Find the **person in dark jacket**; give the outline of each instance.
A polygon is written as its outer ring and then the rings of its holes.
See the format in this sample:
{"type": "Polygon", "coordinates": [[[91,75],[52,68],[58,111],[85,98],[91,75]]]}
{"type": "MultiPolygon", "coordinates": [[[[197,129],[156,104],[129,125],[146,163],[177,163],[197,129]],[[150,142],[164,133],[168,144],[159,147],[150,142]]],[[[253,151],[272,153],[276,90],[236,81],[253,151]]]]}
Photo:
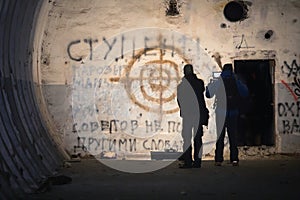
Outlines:
{"type": "Polygon", "coordinates": [[[177,98],[178,104],[180,108],[180,115],[182,118],[182,122],[183,130],[182,128],[183,148],[184,152],[182,156],[184,163],[180,168],[192,168],[190,167],[200,168],[201,166],[202,148],[202,143],[203,129],[202,125],[208,125],[208,110],[205,103],[204,94],[205,88],[204,83],[202,79],[198,79],[196,75],[193,71],[193,67],[190,63],[184,66],[184,76],[181,82],[177,88],[177,98]],[[192,156],[192,147],[191,143],[192,137],[194,144],[194,151],[192,156]]]}
{"type": "Polygon", "coordinates": [[[229,140],[230,150],[230,161],[233,166],[238,166],[239,162],[238,154],[237,141],[237,126],[239,111],[239,106],[242,102],[240,97],[248,97],[248,90],[245,84],[238,80],[234,74],[232,64],[225,64],[221,73],[220,77],[215,80],[211,81],[208,85],[206,91],[206,97],[209,98],[216,96],[216,129],[218,135],[216,144],[215,157],[215,165],[220,167],[224,160],[223,155],[224,145],[225,131],[227,131],[228,136],[229,140]]]}

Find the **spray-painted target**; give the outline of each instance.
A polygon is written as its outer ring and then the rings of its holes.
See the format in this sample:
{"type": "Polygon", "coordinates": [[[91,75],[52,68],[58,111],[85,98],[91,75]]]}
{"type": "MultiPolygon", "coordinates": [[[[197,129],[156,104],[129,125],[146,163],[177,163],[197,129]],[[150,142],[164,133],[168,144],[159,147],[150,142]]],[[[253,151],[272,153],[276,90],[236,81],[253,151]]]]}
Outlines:
{"type": "MultiPolygon", "coordinates": [[[[97,158],[101,158],[102,152],[111,152],[118,159],[151,159],[150,153],[155,151],[166,152],[174,151],[179,153],[183,151],[181,132],[182,119],[179,115],[179,109],[177,101],[177,87],[183,76],[183,66],[188,63],[193,64],[195,73],[208,84],[213,72],[218,70],[215,63],[200,46],[199,41],[191,39],[180,33],[164,29],[150,28],[144,28],[123,33],[104,40],[99,46],[94,48],[92,61],[88,58],[79,66],[74,68],[74,82],[89,82],[88,87],[82,87],[75,84],[73,90],[73,117],[78,129],[78,136],[85,139],[86,149],[97,158]]],[[[204,144],[203,154],[211,153],[217,136],[214,119],[213,99],[206,101],[211,114],[209,128],[205,129],[203,138],[204,144]]],[[[169,164],[169,162],[161,163],[157,166],[136,166],[113,163],[109,164],[100,159],[100,161],[118,170],[130,172],[145,172],[159,169],[169,164]]]]}
{"type": "MultiPolygon", "coordinates": [[[[126,85],[127,90],[128,94],[133,102],[141,108],[148,112],[153,112],[163,114],[169,114],[174,113],[179,111],[178,106],[173,102],[176,98],[176,89],[179,82],[181,78],[180,71],[178,64],[171,60],[166,60],[165,58],[170,50],[145,50],[144,53],[134,59],[135,62],[131,62],[133,63],[127,67],[125,72],[127,76],[126,85]],[[137,84],[139,89],[135,88],[137,84]]],[[[180,58],[173,58],[173,60],[183,60],[180,58]]]]}

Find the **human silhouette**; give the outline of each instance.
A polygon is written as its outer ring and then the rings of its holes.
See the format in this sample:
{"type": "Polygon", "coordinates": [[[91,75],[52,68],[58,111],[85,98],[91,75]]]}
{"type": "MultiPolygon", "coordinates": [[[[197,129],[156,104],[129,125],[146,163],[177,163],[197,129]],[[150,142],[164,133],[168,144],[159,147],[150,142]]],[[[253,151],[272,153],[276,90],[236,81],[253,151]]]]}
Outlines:
{"type": "Polygon", "coordinates": [[[205,103],[204,94],[205,88],[204,83],[202,79],[197,78],[193,71],[193,66],[190,64],[186,64],[184,67],[184,76],[181,82],[177,88],[177,98],[178,104],[180,108],[180,115],[182,118],[182,122],[183,130],[182,128],[183,148],[184,153],[181,158],[185,162],[180,168],[192,168],[190,167],[200,168],[201,166],[202,147],[202,143],[203,129],[202,125],[208,125],[208,110],[205,103]],[[193,137],[194,149],[192,156],[192,147],[191,142],[193,137]]]}
{"type": "Polygon", "coordinates": [[[239,109],[239,105],[241,105],[242,97],[248,96],[248,90],[246,86],[241,81],[237,79],[233,71],[232,64],[225,64],[222,71],[220,76],[216,79],[211,81],[208,85],[206,91],[206,97],[211,98],[216,95],[216,130],[218,135],[216,144],[215,157],[215,165],[220,167],[224,159],[223,155],[225,132],[227,131],[228,136],[229,140],[230,150],[230,161],[234,167],[239,165],[238,151],[237,144],[237,138],[239,109]]]}

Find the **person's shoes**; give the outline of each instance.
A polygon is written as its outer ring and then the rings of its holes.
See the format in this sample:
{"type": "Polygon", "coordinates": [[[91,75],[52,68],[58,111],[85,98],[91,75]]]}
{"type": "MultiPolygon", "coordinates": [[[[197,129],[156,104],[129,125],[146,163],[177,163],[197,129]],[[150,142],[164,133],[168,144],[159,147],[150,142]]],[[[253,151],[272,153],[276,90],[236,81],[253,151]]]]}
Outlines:
{"type": "Polygon", "coordinates": [[[201,164],[197,163],[193,163],[192,167],[195,168],[201,168],[201,164]]]}
{"type": "Polygon", "coordinates": [[[222,164],[222,162],[217,162],[216,160],[215,165],[216,166],[221,166],[222,164]]]}
{"type": "Polygon", "coordinates": [[[239,166],[239,162],[237,161],[233,161],[232,164],[232,166],[239,166]]]}
{"type": "Polygon", "coordinates": [[[178,167],[182,169],[192,168],[192,165],[190,164],[184,164],[178,167]]]}

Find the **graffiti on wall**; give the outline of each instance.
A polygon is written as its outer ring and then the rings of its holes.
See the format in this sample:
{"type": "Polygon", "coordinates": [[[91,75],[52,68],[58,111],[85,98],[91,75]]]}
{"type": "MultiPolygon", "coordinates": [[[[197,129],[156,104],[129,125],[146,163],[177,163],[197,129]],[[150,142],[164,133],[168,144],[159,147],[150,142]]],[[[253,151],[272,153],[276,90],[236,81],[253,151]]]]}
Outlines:
{"type": "MultiPolygon", "coordinates": [[[[194,40],[181,34],[167,30],[150,28],[121,34],[109,39],[103,37],[102,41],[95,39],[88,39],[71,41],[67,47],[67,52],[70,59],[79,63],[73,65],[72,115],[74,121],[72,131],[78,139],[74,147],[82,148],[96,155],[104,151],[113,151],[118,154],[134,152],[139,153],[148,153],[152,151],[164,151],[169,150],[182,151],[181,122],[176,96],[177,87],[183,75],[182,68],[187,62],[194,65],[195,73],[207,82],[216,66],[209,56],[199,47],[199,40],[194,40]],[[89,50],[89,55],[84,58],[76,53],[75,49],[84,44],[89,50]]],[[[214,124],[212,122],[204,137],[204,142],[207,149],[204,153],[211,150],[216,136],[214,124]]]]}
{"type": "Polygon", "coordinates": [[[296,101],[300,98],[300,67],[297,63],[296,60],[293,60],[289,65],[287,61],[284,61],[284,65],[282,65],[281,69],[283,74],[285,74],[287,78],[292,80],[291,82],[293,89],[289,87],[289,86],[283,79],[282,82],[291,93],[296,101]]]}
{"type": "Polygon", "coordinates": [[[248,49],[255,48],[255,47],[248,44],[246,37],[243,33],[242,35],[237,35],[233,36],[233,42],[236,49],[248,49]]]}
{"type": "Polygon", "coordinates": [[[93,152],[99,152],[100,149],[102,153],[103,151],[122,152],[137,152],[139,148],[140,149],[143,149],[149,151],[163,151],[166,149],[171,149],[177,151],[182,151],[182,141],[176,142],[178,141],[171,141],[167,139],[145,139],[141,140],[137,138],[104,138],[84,137],[79,137],[78,140],[78,145],[74,148],[80,148],[86,151],[93,152]]]}
{"type": "Polygon", "coordinates": [[[300,68],[295,60],[289,63],[285,60],[281,68],[282,73],[286,76],[286,80],[281,80],[281,83],[278,88],[281,95],[278,96],[279,102],[277,106],[278,114],[278,125],[280,133],[287,134],[291,134],[300,133],[300,103],[299,99],[300,95],[300,68]]]}
{"type": "MultiPolygon", "coordinates": [[[[118,61],[120,59],[124,59],[124,49],[130,45],[131,58],[134,59],[136,58],[137,48],[142,49],[145,56],[146,55],[157,55],[155,54],[151,54],[147,53],[148,50],[152,50],[155,48],[162,48],[164,54],[166,49],[171,49],[171,55],[174,56],[176,52],[175,53],[175,48],[173,45],[178,42],[182,43],[180,47],[183,53],[186,51],[185,41],[187,37],[183,36],[175,41],[174,35],[167,39],[160,37],[159,45],[157,44],[154,46],[150,47],[149,44],[153,38],[145,36],[142,39],[143,46],[141,47],[135,43],[141,43],[135,38],[129,38],[122,34],[119,39],[117,36],[112,39],[108,39],[105,37],[102,38],[103,45],[102,47],[103,52],[100,54],[103,55],[102,59],[106,60],[111,52],[114,50],[120,51],[115,56],[115,61],[118,61]]],[[[67,47],[67,53],[70,59],[78,62],[83,61],[83,56],[75,55],[76,48],[83,47],[88,49],[89,57],[84,59],[93,60],[93,55],[99,58],[100,55],[94,55],[96,49],[95,46],[100,43],[98,39],[86,38],[82,40],[81,39],[70,41],[67,47]]],[[[197,52],[200,53],[198,48],[197,52]]],[[[196,40],[199,41],[199,39],[196,40]]]]}
{"type": "MultiPolygon", "coordinates": [[[[135,135],[135,131],[139,126],[139,121],[135,120],[131,120],[129,121],[125,120],[121,121],[114,119],[109,121],[105,120],[90,122],[86,123],[86,121],[79,125],[75,122],[72,127],[72,132],[90,132],[92,133],[98,130],[98,129],[102,131],[110,134],[115,133],[122,132],[126,131],[132,135],[135,135]]],[[[168,121],[167,124],[167,130],[164,130],[162,126],[160,121],[156,120],[152,121],[145,120],[144,124],[143,122],[145,128],[145,132],[148,133],[160,131],[165,131],[168,133],[175,133],[173,132],[181,133],[181,124],[180,122],[172,121],[168,121]]]]}
{"type": "Polygon", "coordinates": [[[300,133],[300,101],[296,102],[286,102],[278,103],[278,113],[280,122],[279,127],[281,127],[281,131],[285,134],[300,133]]]}

